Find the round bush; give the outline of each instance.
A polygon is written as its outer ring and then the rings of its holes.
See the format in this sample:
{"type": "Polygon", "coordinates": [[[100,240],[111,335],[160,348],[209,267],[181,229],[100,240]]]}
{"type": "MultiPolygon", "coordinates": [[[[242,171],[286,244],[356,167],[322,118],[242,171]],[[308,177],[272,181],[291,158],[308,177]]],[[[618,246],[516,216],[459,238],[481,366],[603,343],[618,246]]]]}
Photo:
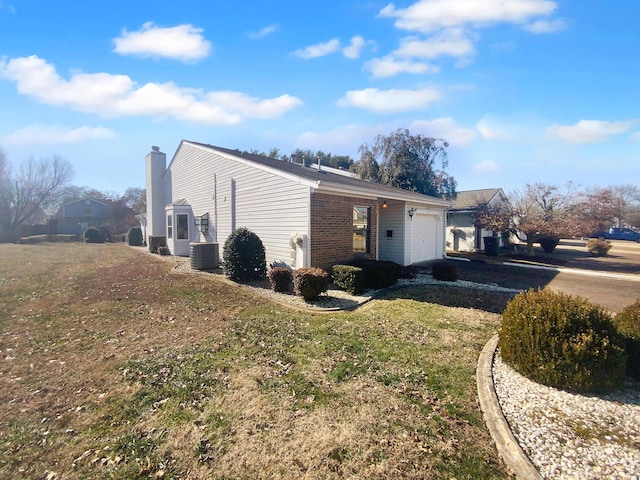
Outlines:
{"type": "Polygon", "coordinates": [[[142,229],[138,226],[133,226],[128,230],[127,237],[128,245],[133,246],[142,246],[143,240],[142,229]]]}
{"type": "Polygon", "coordinates": [[[111,242],[112,238],[111,239],[111,234],[108,228],[109,227],[103,226],[98,227],[104,242],[111,242]]]}
{"type": "Polygon", "coordinates": [[[225,242],[223,249],[223,270],[225,275],[229,278],[235,281],[244,281],[264,278],[266,274],[266,265],[265,250],[261,240],[257,235],[246,228],[242,227],[232,232],[225,242]]]}
{"type": "Polygon", "coordinates": [[[582,393],[611,391],[622,386],[625,382],[627,357],[622,337],[617,333],[610,315],[601,308],[590,304],[586,299],[553,292],[549,289],[521,292],[508,303],[503,315],[498,344],[503,360],[517,371],[533,381],[549,386],[582,393]]]}
{"type": "Polygon", "coordinates": [[[104,239],[99,229],[94,227],[90,227],[85,230],[84,234],[85,242],[88,243],[103,243],[104,239]]]}
{"type": "Polygon", "coordinates": [[[607,240],[595,239],[589,239],[587,244],[587,248],[591,255],[598,257],[607,255],[612,246],[611,242],[607,240]]]}
{"type": "Polygon", "coordinates": [[[635,379],[640,380],[640,299],[637,299],[634,303],[628,306],[620,312],[614,318],[614,323],[619,333],[624,338],[628,355],[627,374],[635,379]]]}
{"type": "Polygon", "coordinates": [[[559,244],[560,240],[558,237],[552,236],[545,236],[540,239],[540,244],[542,248],[545,253],[552,253],[555,249],[558,244],[559,244]]]}

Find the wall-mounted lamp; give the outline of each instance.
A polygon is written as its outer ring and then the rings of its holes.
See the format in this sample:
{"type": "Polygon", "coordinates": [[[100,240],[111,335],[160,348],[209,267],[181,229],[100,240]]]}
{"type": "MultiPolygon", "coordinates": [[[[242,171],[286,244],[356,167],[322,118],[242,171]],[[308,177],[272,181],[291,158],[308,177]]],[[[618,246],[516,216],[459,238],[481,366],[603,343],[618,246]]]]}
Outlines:
{"type": "Polygon", "coordinates": [[[385,209],[388,207],[387,202],[385,201],[383,201],[382,208],[385,209]]]}
{"type": "Polygon", "coordinates": [[[408,213],[408,214],[412,218],[415,213],[417,209],[412,207],[413,208],[409,208],[408,213]]]}

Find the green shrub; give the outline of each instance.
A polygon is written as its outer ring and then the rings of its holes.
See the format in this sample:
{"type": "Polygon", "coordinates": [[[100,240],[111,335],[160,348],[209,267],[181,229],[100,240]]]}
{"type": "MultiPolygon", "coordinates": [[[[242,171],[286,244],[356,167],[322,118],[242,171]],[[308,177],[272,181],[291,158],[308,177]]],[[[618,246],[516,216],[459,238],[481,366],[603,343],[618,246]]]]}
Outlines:
{"type": "Polygon", "coordinates": [[[399,264],[389,261],[383,261],[368,259],[354,259],[347,264],[361,268],[364,272],[364,276],[367,288],[376,289],[384,288],[395,285],[403,268],[399,264]]]}
{"type": "Polygon", "coordinates": [[[148,244],[149,252],[154,253],[159,253],[159,247],[167,247],[166,236],[164,235],[148,235],[148,244]]]}
{"type": "Polygon", "coordinates": [[[288,268],[279,266],[270,269],[267,274],[272,290],[276,292],[287,292],[291,291],[293,275],[291,270],[288,268]]]}
{"type": "Polygon", "coordinates": [[[598,257],[607,255],[612,246],[611,242],[607,240],[593,239],[589,239],[587,244],[587,248],[590,253],[594,256],[598,257]]]}
{"type": "Polygon", "coordinates": [[[620,335],[624,338],[628,355],[627,374],[635,379],[640,380],[640,299],[637,299],[634,303],[628,306],[620,312],[614,318],[614,323],[620,335]]]}
{"type": "Polygon", "coordinates": [[[104,242],[110,242],[112,241],[111,234],[109,228],[103,225],[98,227],[98,229],[100,232],[102,236],[104,242]]]}
{"type": "Polygon", "coordinates": [[[549,386],[582,393],[610,391],[624,384],[627,357],[622,337],[617,333],[610,316],[603,308],[590,304],[586,299],[553,292],[549,289],[521,292],[508,303],[503,315],[498,344],[502,358],[517,371],[534,381],[549,386]]]}
{"type": "Polygon", "coordinates": [[[85,242],[88,243],[104,243],[104,239],[99,229],[95,227],[90,227],[85,230],[84,234],[85,242]]]}
{"type": "Polygon", "coordinates": [[[332,269],[333,283],[342,290],[344,290],[353,295],[363,292],[366,288],[366,285],[363,268],[350,265],[334,265],[332,269]]]}
{"type": "Polygon", "coordinates": [[[143,236],[141,227],[137,226],[134,226],[129,228],[127,235],[127,239],[128,245],[133,246],[143,246],[143,236]]]}
{"type": "Polygon", "coordinates": [[[555,236],[544,236],[540,238],[540,244],[542,248],[545,253],[552,253],[560,242],[559,238],[555,236]]]}
{"type": "Polygon", "coordinates": [[[223,249],[223,270],[226,276],[235,281],[244,281],[264,278],[266,274],[266,267],[265,250],[262,242],[258,236],[246,228],[242,227],[232,232],[225,242],[223,249]]]}
{"type": "Polygon", "coordinates": [[[294,293],[299,296],[303,297],[305,301],[313,300],[318,298],[320,294],[327,291],[330,282],[330,278],[327,272],[322,269],[310,267],[311,268],[302,268],[298,269],[293,272],[293,279],[294,293]]]}
{"type": "Polygon", "coordinates": [[[458,280],[458,271],[456,266],[452,263],[446,260],[438,260],[432,264],[432,275],[434,279],[441,281],[449,281],[453,282],[458,280]]]}

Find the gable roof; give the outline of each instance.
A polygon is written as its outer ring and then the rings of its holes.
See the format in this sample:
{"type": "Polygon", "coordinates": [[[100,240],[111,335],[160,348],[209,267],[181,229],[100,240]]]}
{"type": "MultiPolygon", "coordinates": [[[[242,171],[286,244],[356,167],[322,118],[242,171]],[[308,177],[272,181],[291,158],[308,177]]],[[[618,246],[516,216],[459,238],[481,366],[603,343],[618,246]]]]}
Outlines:
{"type": "Polygon", "coordinates": [[[230,156],[239,161],[244,161],[269,170],[280,175],[295,177],[304,180],[317,190],[322,191],[350,194],[358,193],[368,195],[373,197],[433,204],[441,206],[450,206],[451,202],[443,199],[364,180],[318,168],[307,167],[302,165],[273,158],[201,143],[183,140],[182,142],[220,153],[226,156],[230,156]]]}
{"type": "Polygon", "coordinates": [[[452,206],[451,210],[455,211],[474,210],[479,204],[488,203],[503,192],[501,188],[491,188],[489,189],[483,189],[457,192],[457,196],[452,206]]]}

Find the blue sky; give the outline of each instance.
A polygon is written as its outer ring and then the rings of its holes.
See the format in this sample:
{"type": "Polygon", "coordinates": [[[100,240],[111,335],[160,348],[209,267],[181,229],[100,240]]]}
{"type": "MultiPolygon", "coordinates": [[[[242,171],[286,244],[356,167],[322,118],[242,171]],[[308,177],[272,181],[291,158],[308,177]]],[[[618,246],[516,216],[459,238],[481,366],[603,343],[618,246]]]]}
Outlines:
{"type": "Polygon", "coordinates": [[[58,154],[74,163],[76,185],[123,193],[127,187],[144,186],[144,157],[154,144],[171,157],[182,139],[239,149],[269,151],[273,146],[288,154],[298,147],[358,158],[358,147],[399,128],[448,140],[450,144],[448,172],[456,178],[459,190],[501,187],[507,192],[537,181],[561,185],[570,180],[584,187],[640,183],[640,38],[638,32],[640,4],[637,0],[600,1],[504,0],[369,0],[243,1],[233,2],[184,0],[180,2],[40,0],[0,0],[0,143],[11,163],[58,154]]]}

